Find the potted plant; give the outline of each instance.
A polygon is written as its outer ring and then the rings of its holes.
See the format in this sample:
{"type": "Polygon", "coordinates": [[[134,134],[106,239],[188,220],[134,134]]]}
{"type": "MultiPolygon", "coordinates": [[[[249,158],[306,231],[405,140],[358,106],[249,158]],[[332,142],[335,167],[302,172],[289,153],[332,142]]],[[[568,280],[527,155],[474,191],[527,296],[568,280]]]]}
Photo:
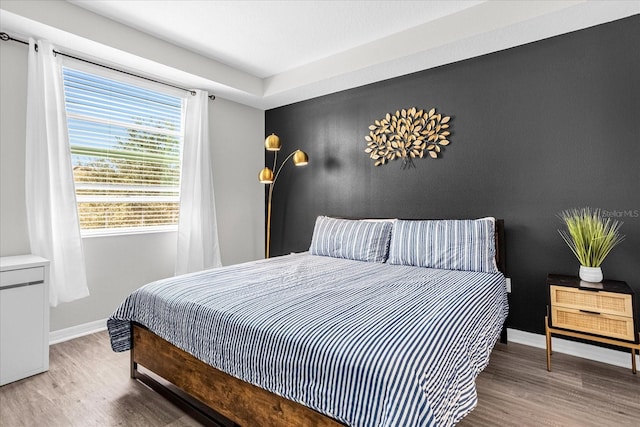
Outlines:
{"type": "Polygon", "coordinates": [[[560,234],[580,263],[580,277],[583,281],[592,282],[601,282],[603,278],[601,264],[612,249],[624,240],[624,235],[620,234],[619,229],[622,223],[618,221],[603,217],[599,209],[592,210],[588,207],[579,209],[575,208],[561,212],[559,215],[567,229],[558,230],[560,234]]]}

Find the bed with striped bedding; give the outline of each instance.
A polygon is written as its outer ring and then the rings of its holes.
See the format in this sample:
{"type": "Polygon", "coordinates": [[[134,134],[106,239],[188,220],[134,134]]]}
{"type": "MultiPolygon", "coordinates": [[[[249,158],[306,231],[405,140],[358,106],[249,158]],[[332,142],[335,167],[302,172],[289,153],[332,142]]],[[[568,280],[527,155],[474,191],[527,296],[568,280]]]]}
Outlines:
{"type": "Polygon", "coordinates": [[[195,273],[155,282],[138,289],[125,300],[107,322],[114,351],[125,351],[131,347],[131,321],[143,325],[155,334],[217,369],[290,400],[298,402],[349,426],[452,426],[474,408],[477,402],[475,378],[488,363],[490,353],[499,335],[508,311],[503,274],[459,271],[358,261],[301,253],[195,273]]]}

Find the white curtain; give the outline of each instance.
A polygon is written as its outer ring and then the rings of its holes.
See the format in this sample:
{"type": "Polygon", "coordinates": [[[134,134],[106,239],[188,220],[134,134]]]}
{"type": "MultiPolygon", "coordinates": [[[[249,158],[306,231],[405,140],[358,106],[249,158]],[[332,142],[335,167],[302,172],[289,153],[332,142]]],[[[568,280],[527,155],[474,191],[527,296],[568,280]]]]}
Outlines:
{"type": "Polygon", "coordinates": [[[60,302],[72,301],[89,295],[86,278],[85,263],[78,219],[67,129],[63,89],[61,64],[52,51],[53,47],[47,41],[37,41],[39,51],[35,52],[35,42],[31,39],[29,44],[26,134],[26,164],[25,171],[27,219],[31,252],[50,260],[50,305],[55,306],[60,302]]]}
{"type": "Polygon", "coordinates": [[[175,274],[182,274],[221,266],[215,209],[213,182],[211,166],[210,145],[208,123],[208,92],[197,90],[195,96],[187,95],[185,106],[185,133],[182,157],[182,168],[180,202],[180,210],[178,232],[178,246],[175,274]]]}

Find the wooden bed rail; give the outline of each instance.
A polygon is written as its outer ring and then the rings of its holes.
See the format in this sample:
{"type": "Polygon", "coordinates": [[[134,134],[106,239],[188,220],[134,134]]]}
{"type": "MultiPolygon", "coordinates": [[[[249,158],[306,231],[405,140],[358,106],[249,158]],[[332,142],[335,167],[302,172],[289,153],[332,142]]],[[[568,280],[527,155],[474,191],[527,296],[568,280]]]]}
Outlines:
{"type": "Polygon", "coordinates": [[[217,426],[251,426],[274,427],[290,426],[321,427],[339,427],[343,425],[332,419],[298,403],[289,400],[231,376],[208,365],[137,324],[132,324],[131,377],[139,380],[155,390],[162,389],[161,394],[208,425],[217,426]],[[138,364],[161,377],[179,389],[173,389],[138,370],[138,364]],[[192,401],[189,396],[195,398],[198,402],[192,401]],[[201,415],[196,412],[206,412],[201,415]]]}

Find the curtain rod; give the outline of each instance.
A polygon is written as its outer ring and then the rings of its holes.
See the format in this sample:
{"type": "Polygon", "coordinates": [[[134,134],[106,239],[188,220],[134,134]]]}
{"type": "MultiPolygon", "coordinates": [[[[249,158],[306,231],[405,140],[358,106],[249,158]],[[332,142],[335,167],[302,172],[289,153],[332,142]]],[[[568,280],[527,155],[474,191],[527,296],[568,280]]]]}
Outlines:
{"type": "MultiPolygon", "coordinates": [[[[161,81],[160,81],[143,76],[119,69],[102,64],[91,61],[71,55],[59,51],[53,50],[54,55],[59,55],[90,64],[114,71],[129,75],[138,78],[171,87],[188,92],[192,95],[195,95],[195,91],[161,81]]],[[[6,32],[0,32],[0,40],[5,41],[13,41],[28,45],[28,42],[11,37],[6,32]]],[[[208,97],[211,101],[216,99],[215,95],[209,95],[208,97]]],[[[36,43],[35,47],[36,53],[38,50],[38,46],[36,43]]]]}

